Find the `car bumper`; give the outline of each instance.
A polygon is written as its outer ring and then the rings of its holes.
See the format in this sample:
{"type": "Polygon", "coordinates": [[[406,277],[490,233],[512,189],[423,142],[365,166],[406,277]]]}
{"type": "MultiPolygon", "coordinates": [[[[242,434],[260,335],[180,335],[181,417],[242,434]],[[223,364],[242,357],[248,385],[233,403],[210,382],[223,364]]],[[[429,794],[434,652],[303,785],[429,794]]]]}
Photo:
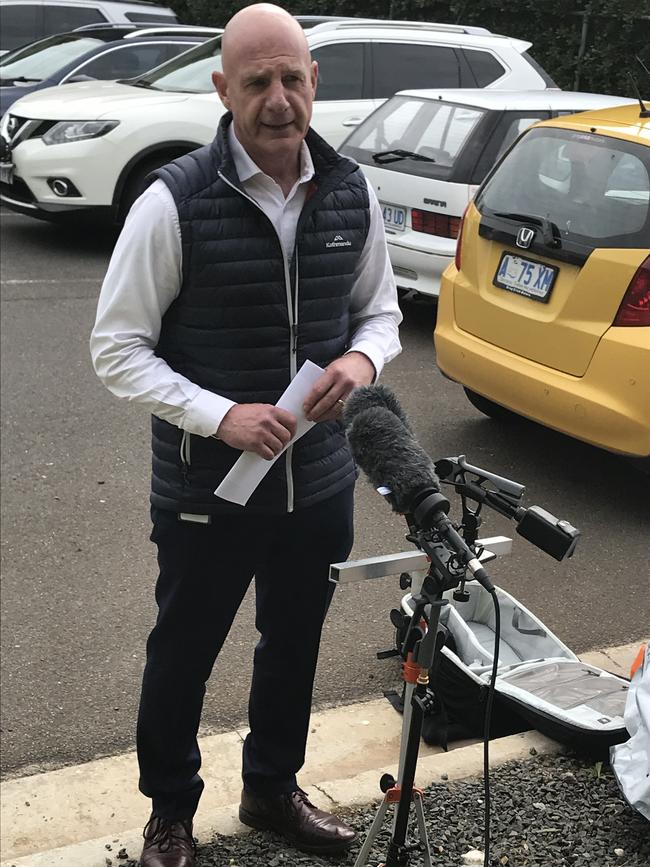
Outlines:
{"type": "Polygon", "coordinates": [[[37,202],[30,189],[20,177],[12,184],[0,184],[0,203],[9,209],[18,213],[40,217],[45,217],[74,212],[88,210],[91,206],[76,204],[55,202],[51,203],[37,202]]]}
{"type": "Polygon", "coordinates": [[[487,398],[521,415],[568,435],[613,452],[644,458],[650,456],[650,328],[610,328],[601,339],[585,374],[581,377],[575,377],[512,354],[459,329],[455,323],[453,305],[453,285],[458,276],[453,265],[442,279],[435,334],[437,365],[445,375],[487,398]]]}
{"type": "Polygon", "coordinates": [[[441,275],[453,259],[455,251],[455,241],[448,244],[449,250],[444,252],[436,252],[426,251],[407,244],[406,240],[397,242],[391,236],[387,234],[388,249],[397,287],[408,292],[435,298],[439,295],[441,275]]]}
{"type": "Polygon", "coordinates": [[[13,152],[14,178],[12,184],[2,184],[0,191],[0,201],[13,210],[34,215],[43,214],[59,214],[111,207],[116,180],[111,171],[111,146],[102,140],[45,146],[39,138],[20,143],[13,152]],[[72,183],[80,195],[57,196],[50,186],[48,180],[61,177],[72,183]]]}

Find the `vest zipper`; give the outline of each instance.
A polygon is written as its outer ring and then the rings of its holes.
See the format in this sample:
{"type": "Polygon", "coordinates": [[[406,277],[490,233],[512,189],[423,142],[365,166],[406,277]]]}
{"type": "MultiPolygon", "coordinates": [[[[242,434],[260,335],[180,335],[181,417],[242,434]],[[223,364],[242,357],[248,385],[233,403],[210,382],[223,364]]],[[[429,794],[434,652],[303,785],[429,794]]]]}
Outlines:
{"type": "MultiPolygon", "coordinates": [[[[298,284],[297,253],[296,257],[296,290],[295,319],[292,298],[289,264],[280,236],[272,222],[254,199],[230,181],[219,170],[218,174],[222,181],[249,201],[259,210],[263,213],[271,225],[277,237],[283,260],[287,308],[290,330],[290,381],[295,377],[297,370],[297,343],[298,339],[297,324],[297,304],[298,284]]],[[[287,511],[292,513],[294,504],[294,490],[292,470],[291,466],[293,445],[288,447],[286,457],[287,495],[287,511]]]]}
{"type": "Polygon", "coordinates": [[[188,483],[188,474],[191,463],[191,434],[187,431],[183,429],[180,445],[180,455],[182,472],[185,483],[188,483]]]}
{"type": "MultiPolygon", "coordinates": [[[[293,379],[297,372],[298,325],[298,258],[297,247],[294,245],[295,269],[295,294],[293,314],[293,321],[291,327],[292,337],[291,341],[290,362],[290,367],[291,379],[293,379]]],[[[287,485],[287,504],[288,512],[292,512],[294,508],[294,489],[292,469],[293,443],[287,449],[286,465],[287,485]]],[[[288,265],[285,258],[285,279],[288,283],[289,290],[290,292],[290,275],[288,269],[288,265]]],[[[291,297],[288,297],[288,304],[291,305],[291,297]]]]}

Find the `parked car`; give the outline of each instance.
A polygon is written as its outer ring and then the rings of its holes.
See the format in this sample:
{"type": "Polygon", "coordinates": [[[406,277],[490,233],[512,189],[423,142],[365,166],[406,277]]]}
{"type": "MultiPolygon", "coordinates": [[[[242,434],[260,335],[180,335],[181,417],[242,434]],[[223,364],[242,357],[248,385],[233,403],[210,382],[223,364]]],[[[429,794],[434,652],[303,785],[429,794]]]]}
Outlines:
{"type": "Polygon", "coordinates": [[[645,459],[650,455],[650,111],[641,111],[638,103],[544,121],[528,130],[486,179],[464,216],[454,263],[443,274],[435,335],[438,368],[447,376],[463,385],[470,402],[488,416],[512,418],[512,412],[604,449],[645,459]]]}
{"type": "Polygon", "coordinates": [[[176,15],[170,8],[145,0],[75,0],[0,0],[0,54],[51,35],[68,31],[84,25],[107,23],[129,24],[142,22],[172,24],[179,22],[176,15]]]}
{"type": "Polygon", "coordinates": [[[462,213],[488,171],[525,128],[540,120],[613,104],[634,102],[620,97],[558,91],[510,91],[469,89],[407,91],[396,95],[369,116],[345,141],[339,150],[361,163],[382,204],[391,261],[398,287],[407,297],[437,299],[441,274],[453,259],[462,213]]]}
{"type": "Polygon", "coordinates": [[[118,25],[88,30],[83,29],[49,37],[7,53],[0,60],[0,115],[4,114],[16,100],[32,92],[55,86],[83,81],[120,79],[136,77],[161,64],[222,31],[214,27],[209,34],[202,30],[194,31],[192,27],[171,29],[167,34],[164,27],[153,32],[131,25],[118,25]]]}
{"type": "MultiPolygon", "coordinates": [[[[103,211],[120,220],[142,187],[142,180],[151,169],[212,140],[223,109],[211,83],[211,72],[221,66],[219,37],[130,82],[77,84],[33,94],[16,102],[0,130],[8,145],[0,197],[7,206],[37,217],[51,218],[80,209],[103,211]]],[[[552,83],[526,53],[531,43],[493,35],[481,28],[401,22],[343,20],[323,23],[305,31],[312,55],[320,67],[312,126],[337,148],[347,133],[396,90],[423,84],[477,86],[477,77],[486,86],[512,88],[514,84],[542,90],[552,83]]]]}

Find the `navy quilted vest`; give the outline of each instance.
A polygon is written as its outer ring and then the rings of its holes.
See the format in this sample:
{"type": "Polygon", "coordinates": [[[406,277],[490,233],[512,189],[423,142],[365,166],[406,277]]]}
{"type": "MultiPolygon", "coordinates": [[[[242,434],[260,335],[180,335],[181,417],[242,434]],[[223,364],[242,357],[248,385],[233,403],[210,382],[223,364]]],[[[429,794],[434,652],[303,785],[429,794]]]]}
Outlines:
{"type": "MultiPolygon", "coordinates": [[[[349,339],[349,309],[353,274],[370,228],[367,184],[356,164],[338,154],[311,130],[306,137],[316,172],[298,223],[294,256],[286,262],[275,228],[258,206],[244,193],[236,173],[225,133],[232,117],[228,113],[222,120],[214,142],[168,164],[150,177],[160,177],[172,192],[179,214],[183,256],[183,280],[179,296],[165,313],[156,354],[194,383],[238,402],[276,402],[306,358],[323,367],[347,351],[349,339]]],[[[241,453],[215,439],[191,435],[154,416],[152,420],[153,469],[151,502],[160,508],[204,514],[242,511],[241,507],[215,497],[214,490],[241,453]]],[[[317,424],[278,459],[246,505],[247,512],[276,513],[308,506],[335,494],[355,481],[355,469],[341,425],[337,421],[317,424]]]]}

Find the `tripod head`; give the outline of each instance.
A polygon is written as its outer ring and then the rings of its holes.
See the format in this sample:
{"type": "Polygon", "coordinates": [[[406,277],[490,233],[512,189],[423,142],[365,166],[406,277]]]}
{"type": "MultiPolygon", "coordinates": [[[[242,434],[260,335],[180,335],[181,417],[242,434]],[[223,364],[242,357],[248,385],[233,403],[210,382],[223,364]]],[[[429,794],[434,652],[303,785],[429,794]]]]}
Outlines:
{"type": "Polygon", "coordinates": [[[452,485],[461,496],[463,507],[463,525],[467,532],[464,536],[475,534],[480,524],[479,513],[483,503],[504,516],[517,522],[517,533],[559,561],[573,556],[580,532],[567,521],[556,517],[536,504],[526,509],[520,504],[525,490],[525,486],[468,463],[464,455],[456,457],[441,459],[435,463],[436,471],[441,481],[452,485]],[[478,505],[473,509],[467,504],[468,499],[473,501],[478,505]]]}
{"type": "MultiPolygon", "coordinates": [[[[450,501],[433,483],[424,484],[412,495],[410,510],[405,515],[409,528],[407,539],[427,555],[430,566],[415,602],[429,603],[444,591],[461,587],[454,596],[459,600],[468,599],[464,585],[467,580],[475,579],[492,594],[494,587],[480,560],[482,548],[477,542],[482,519],[480,515],[482,507],[486,505],[515,522],[520,535],[559,561],[572,557],[580,532],[567,521],[559,519],[539,506],[523,507],[521,503],[525,487],[519,483],[468,463],[464,455],[439,460],[435,463],[436,481],[452,486],[461,497],[463,518],[456,525],[449,517],[450,501]]],[[[379,491],[390,500],[391,490],[384,486],[379,491]]]]}

